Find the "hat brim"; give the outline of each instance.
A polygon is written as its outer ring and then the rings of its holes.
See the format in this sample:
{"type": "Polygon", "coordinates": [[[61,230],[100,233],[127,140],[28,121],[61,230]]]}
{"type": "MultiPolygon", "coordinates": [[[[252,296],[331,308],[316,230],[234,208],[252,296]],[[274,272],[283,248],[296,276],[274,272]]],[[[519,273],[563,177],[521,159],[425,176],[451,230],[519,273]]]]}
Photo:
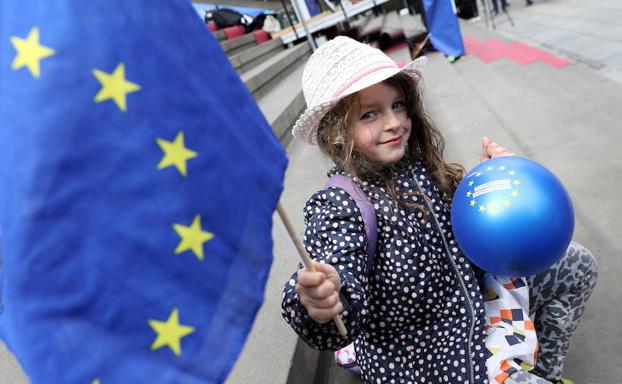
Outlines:
{"type": "Polygon", "coordinates": [[[379,83],[399,73],[404,73],[410,76],[417,84],[422,77],[425,66],[427,61],[427,57],[421,57],[400,68],[388,68],[374,73],[353,84],[344,92],[338,96],[328,101],[306,109],[300,116],[295,123],[292,130],[293,136],[298,138],[312,145],[317,145],[317,129],[320,121],[326,113],[338,103],[343,98],[371,86],[379,83]]]}

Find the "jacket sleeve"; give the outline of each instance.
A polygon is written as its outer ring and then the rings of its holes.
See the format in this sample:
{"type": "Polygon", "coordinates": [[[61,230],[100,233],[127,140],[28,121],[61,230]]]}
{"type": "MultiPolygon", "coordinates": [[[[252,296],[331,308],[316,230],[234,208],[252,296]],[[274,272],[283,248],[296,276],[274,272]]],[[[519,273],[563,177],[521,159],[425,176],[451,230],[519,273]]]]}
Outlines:
{"type": "Polygon", "coordinates": [[[319,262],[332,265],[340,276],[342,285],[340,295],[344,307],[341,316],[348,331],[347,339],[341,336],[333,322],[319,324],[310,318],[306,309],[301,303],[295,289],[297,278],[297,271],[284,286],[282,306],[282,313],[285,319],[302,339],[313,348],[323,350],[338,350],[353,341],[364,327],[368,314],[367,293],[369,269],[366,251],[367,239],[361,214],[353,199],[343,189],[331,187],[317,193],[306,203],[304,213],[306,226],[304,241],[305,248],[312,258],[319,262]]]}

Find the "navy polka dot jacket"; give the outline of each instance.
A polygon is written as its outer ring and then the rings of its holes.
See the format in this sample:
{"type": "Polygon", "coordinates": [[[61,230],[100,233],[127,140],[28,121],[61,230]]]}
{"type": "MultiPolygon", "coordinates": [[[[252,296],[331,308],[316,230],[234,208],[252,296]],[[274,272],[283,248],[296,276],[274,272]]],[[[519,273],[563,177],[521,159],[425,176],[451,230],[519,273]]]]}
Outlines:
{"type": "MultiPolygon", "coordinates": [[[[307,344],[318,350],[338,350],[354,340],[358,363],[366,383],[487,383],[485,362],[489,354],[485,348],[485,315],[482,297],[474,268],[464,256],[455,241],[451,228],[449,208],[441,201],[438,190],[433,184],[422,164],[411,164],[396,174],[398,194],[406,200],[434,210],[434,216],[429,216],[418,210],[398,206],[378,184],[363,182],[359,184],[374,205],[377,218],[378,241],[373,265],[369,269],[366,252],[366,235],[361,214],[352,198],[340,188],[330,187],[314,194],[307,203],[304,211],[306,226],[304,241],[307,251],[316,260],[333,265],[339,273],[342,283],[341,295],[344,306],[342,317],[349,333],[349,338],[342,338],[332,322],[321,325],[310,319],[295,290],[297,273],[285,284],[282,305],[284,318],[307,344]]],[[[330,174],[339,172],[334,168],[330,174]]]]}

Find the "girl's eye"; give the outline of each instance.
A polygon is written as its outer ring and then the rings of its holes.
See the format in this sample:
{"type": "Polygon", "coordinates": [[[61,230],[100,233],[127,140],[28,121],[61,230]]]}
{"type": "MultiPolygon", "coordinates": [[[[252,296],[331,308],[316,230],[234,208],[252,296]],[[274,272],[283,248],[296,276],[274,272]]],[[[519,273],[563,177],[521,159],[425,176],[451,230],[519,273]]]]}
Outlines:
{"type": "Polygon", "coordinates": [[[375,112],[370,111],[365,113],[361,116],[361,120],[369,120],[373,119],[374,116],[375,118],[375,112]]]}
{"type": "Polygon", "coordinates": [[[401,109],[406,107],[405,102],[400,100],[400,101],[395,102],[392,107],[394,108],[392,109],[401,109]]]}

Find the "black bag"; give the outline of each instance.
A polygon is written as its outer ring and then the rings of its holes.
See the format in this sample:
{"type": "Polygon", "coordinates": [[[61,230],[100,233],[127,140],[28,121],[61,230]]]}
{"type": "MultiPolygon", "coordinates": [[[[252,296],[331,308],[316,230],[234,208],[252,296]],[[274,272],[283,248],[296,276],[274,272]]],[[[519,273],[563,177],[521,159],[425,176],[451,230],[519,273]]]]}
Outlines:
{"type": "Polygon", "coordinates": [[[249,25],[246,26],[246,31],[249,32],[263,28],[264,20],[265,22],[266,14],[263,14],[263,13],[256,16],[249,25]]]}
{"type": "Polygon", "coordinates": [[[242,25],[242,14],[234,10],[226,8],[221,9],[216,9],[211,12],[211,18],[216,25],[220,28],[224,28],[238,25],[242,25]]]}

